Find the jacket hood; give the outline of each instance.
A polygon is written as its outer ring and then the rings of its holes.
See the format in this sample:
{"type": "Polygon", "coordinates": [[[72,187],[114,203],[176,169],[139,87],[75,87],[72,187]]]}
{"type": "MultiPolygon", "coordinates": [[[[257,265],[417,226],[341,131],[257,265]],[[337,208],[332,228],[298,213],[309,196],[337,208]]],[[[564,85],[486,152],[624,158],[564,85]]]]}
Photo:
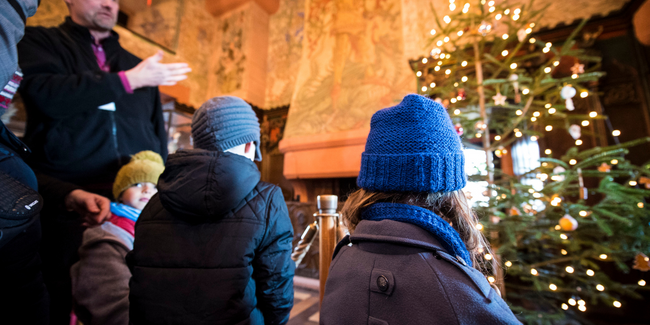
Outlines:
{"type": "Polygon", "coordinates": [[[233,153],[209,151],[198,149],[180,151],[169,156],[166,165],[165,171],[161,174],[158,185],[160,201],[166,209],[175,214],[199,219],[212,218],[217,218],[227,213],[234,208],[253,190],[260,180],[261,175],[257,167],[251,160],[233,153]]]}

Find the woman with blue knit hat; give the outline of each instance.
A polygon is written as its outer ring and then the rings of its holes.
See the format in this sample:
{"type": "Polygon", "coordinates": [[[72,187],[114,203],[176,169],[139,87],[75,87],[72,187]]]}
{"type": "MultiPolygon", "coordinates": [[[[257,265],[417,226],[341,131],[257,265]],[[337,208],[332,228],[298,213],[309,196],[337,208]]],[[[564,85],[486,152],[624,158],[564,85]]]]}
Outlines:
{"type": "Polygon", "coordinates": [[[475,227],[477,221],[462,191],[466,183],[462,145],[448,114],[440,104],[419,95],[407,95],[400,104],[376,112],[373,116],[357,182],[360,189],[349,196],[341,212],[351,234],[337,245],[327,281],[320,316],[320,324],[392,324],[520,324],[509,308],[480,271],[479,250],[490,251],[486,239],[475,227]]]}

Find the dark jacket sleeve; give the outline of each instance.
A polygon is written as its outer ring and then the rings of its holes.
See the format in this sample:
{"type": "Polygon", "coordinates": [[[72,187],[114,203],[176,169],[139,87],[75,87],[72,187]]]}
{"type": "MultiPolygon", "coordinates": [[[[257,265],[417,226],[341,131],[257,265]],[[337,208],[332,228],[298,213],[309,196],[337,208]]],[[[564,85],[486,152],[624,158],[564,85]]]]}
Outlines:
{"type": "Polygon", "coordinates": [[[99,71],[86,71],[74,74],[67,71],[64,66],[64,60],[61,54],[53,52],[51,42],[43,28],[27,28],[24,38],[18,45],[19,62],[24,75],[20,90],[22,97],[36,107],[45,115],[51,118],[63,118],[81,113],[87,110],[93,110],[102,105],[116,101],[126,93],[118,74],[99,71]]]}
{"type": "Polygon", "coordinates": [[[271,195],[265,236],[259,248],[253,263],[253,277],[256,283],[257,291],[258,306],[264,317],[266,325],[287,324],[293,303],[293,278],[296,264],[291,260],[293,230],[286,205],[280,189],[276,187],[271,195]]]}
{"type": "Polygon", "coordinates": [[[154,115],[152,118],[152,122],[157,137],[160,139],[161,147],[159,152],[162,158],[166,161],[168,153],[168,149],[167,146],[168,142],[167,133],[165,128],[165,124],[160,96],[160,92],[156,86],[154,93],[155,94],[154,109],[154,115]]]}
{"type": "Polygon", "coordinates": [[[39,192],[43,198],[45,205],[54,206],[63,209],[64,207],[64,200],[67,195],[74,190],[78,189],[82,189],[82,187],[69,183],[36,171],[35,172],[38,183],[39,192]]]}

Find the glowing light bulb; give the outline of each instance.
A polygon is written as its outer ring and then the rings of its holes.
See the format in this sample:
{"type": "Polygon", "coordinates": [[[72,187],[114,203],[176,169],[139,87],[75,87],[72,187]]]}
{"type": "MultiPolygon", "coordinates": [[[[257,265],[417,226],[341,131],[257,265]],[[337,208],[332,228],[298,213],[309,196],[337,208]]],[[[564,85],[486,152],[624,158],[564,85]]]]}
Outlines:
{"type": "Polygon", "coordinates": [[[417,71],[419,72],[416,72],[416,76],[418,77],[422,76],[422,72],[421,71],[417,71]]]}
{"type": "Polygon", "coordinates": [[[489,7],[489,10],[487,10],[491,13],[495,11],[495,7],[489,7]]]}
{"type": "Polygon", "coordinates": [[[586,91],[584,91],[580,93],[580,97],[582,98],[586,98],[587,97],[589,93],[586,91]]]}
{"type": "Polygon", "coordinates": [[[614,159],[609,162],[613,165],[619,164],[617,163],[620,162],[616,159],[614,159]]]}
{"type": "Polygon", "coordinates": [[[489,1],[488,4],[488,6],[494,6],[495,2],[496,1],[489,1]]]}
{"type": "Polygon", "coordinates": [[[546,67],[544,70],[545,73],[550,73],[552,69],[550,67],[546,67]]]}
{"type": "Polygon", "coordinates": [[[579,213],[580,216],[582,217],[586,217],[588,215],[587,211],[583,210],[582,209],[579,213]]]}
{"type": "Polygon", "coordinates": [[[517,116],[521,116],[523,113],[523,111],[519,110],[517,110],[516,113],[517,116]]]}
{"type": "Polygon", "coordinates": [[[497,137],[496,135],[494,139],[496,140],[494,141],[500,141],[501,140],[501,136],[497,135],[497,137]]]}
{"type": "Polygon", "coordinates": [[[511,267],[512,266],[512,262],[508,261],[506,261],[505,264],[506,267],[511,267]]]}
{"type": "Polygon", "coordinates": [[[517,8],[518,9],[515,9],[513,13],[516,15],[519,15],[521,13],[521,9],[517,8]]]}
{"type": "Polygon", "coordinates": [[[435,71],[439,71],[440,70],[440,66],[436,66],[434,69],[435,71]]]}
{"type": "Polygon", "coordinates": [[[461,30],[457,32],[457,34],[459,37],[463,35],[464,32],[461,30]]]}
{"type": "Polygon", "coordinates": [[[550,48],[552,45],[552,43],[548,42],[545,44],[545,48],[546,47],[550,48]]]}
{"type": "Polygon", "coordinates": [[[536,122],[537,118],[535,117],[531,117],[531,121],[534,122],[536,122]]]}
{"type": "Polygon", "coordinates": [[[644,286],[646,285],[646,281],[642,279],[638,281],[639,286],[644,286]]]}
{"type": "Polygon", "coordinates": [[[548,124],[545,128],[546,131],[548,132],[553,130],[553,126],[549,125],[548,124]]]}
{"type": "Polygon", "coordinates": [[[526,34],[530,34],[532,31],[532,29],[530,28],[528,28],[525,30],[526,34]]]}
{"type": "Polygon", "coordinates": [[[613,132],[612,130],[612,135],[615,136],[619,136],[621,135],[621,131],[619,130],[614,130],[613,132]]]}
{"type": "Polygon", "coordinates": [[[442,46],[443,45],[443,41],[442,40],[438,40],[440,41],[437,41],[436,45],[438,46],[442,46]]]}
{"type": "Polygon", "coordinates": [[[579,146],[583,144],[583,141],[580,139],[579,139],[575,141],[575,145],[579,146]]]}
{"type": "Polygon", "coordinates": [[[560,225],[557,225],[553,228],[556,230],[561,230],[561,229],[560,225]]]}
{"type": "Polygon", "coordinates": [[[550,50],[550,48],[543,48],[542,52],[543,50],[543,53],[548,53],[550,50]]]}
{"type": "Polygon", "coordinates": [[[436,34],[436,30],[435,29],[431,29],[430,32],[431,35],[435,35],[436,34]]]}
{"type": "Polygon", "coordinates": [[[424,85],[421,89],[422,92],[428,91],[426,90],[429,89],[425,86],[424,85]]]}
{"type": "Polygon", "coordinates": [[[450,68],[449,70],[448,68],[445,72],[445,74],[449,75],[451,72],[450,68]]]}
{"type": "Polygon", "coordinates": [[[467,61],[463,61],[461,64],[461,66],[465,67],[466,65],[467,67],[468,62],[467,61]]]}
{"type": "Polygon", "coordinates": [[[495,19],[498,20],[499,20],[503,17],[502,16],[501,14],[497,14],[496,16],[495,14],[495,19]]]}
{"type": "Polygon", "coordinates": [[[460,115],[461,111],[459,109],[455,109],[457,110],[454,110],[454,114],[456,115],[460,115]]]}
{"type": "Polygon", "coordinates": [[[545,152],[545,154],[550,155],[552,152],[552,150],[550,149],[546,149],[545,152]]]}
{"type": "MultiPolygon", "coordinates": [[[[568,236],[565,234],[561,234],[560,237],[561,239],[566,240],[568,239],[568,236]]],[[[570,271],[569,273],[571,273],[570,271]]]]}
{"type": "Polygon", "coordinates": [[[482,230],[484,227],[481,223],[477,223],[476,226],[476,227],[478,230],[482,230]]]}
{"type": "Polygon", "coordinates": [[[444,63],[442,61],[438,61],[437,64],[437,65],[441,65],[444,63]]]}
{"type": "Polygon", "coordinates": [[[604,292],[605,288],[602,284],[598,284],[596,287],[597,290],[602,292],[603,290],[604,292]]]}
{"type": "Polygon", "coordinates": [[[452,103],[456,103],[457,101],[457,99],[455,98],[451,98],[450,102],[452,103]]]}
{"type": "Polygon", "coordinates": [[[522,94],[527,95],[530,91],[529,89],[525,88],[522,90],[522,94]]]}
{"type": "Polygon", "coordinates": [[[571,297],[568,301],[570,305],[575,306],[576,304],[576,300],[572,298],[571,297]]]}
{"type": "Polygon", "coordinates": [[[490,260],[492,259],[492,255],[490,254],[485,254],[484,257],[486,260],[490,260]]]}
{"type": "Polygon", "coordinates": [[[556,109],[554,108],[550,108],[548,111],[549,114],[553,114],[556,113],[556,109]]]}
{"type": "Polygon", "coordinates": [[[637,184],[637,182],[633,180],[631,180],[630,182],[629,180],[629,185],[632,186],[636,186],[637,184]]]}
{"type": "Polygon", "coordinates": [[[621,302],[617,301],[614,301],[613,304],[614,307],[619,308],[622,306],[621,302]]]}
{"type": "Polygon", "coordinates": [[[450,11],[454,11],[456,9],[456,5],[453,3],[452,2],[449,6],[450,11]]]}
{"type": "Polygon", "coordinates": [[[566,255],[569,253],[564,249],[562,249],[561,252],[562,255],[566,255]]]}
{"type": "Polygon", "coordinates": [[[509,54],[508,50],[503,50],[501,53],[501,55],[505,57],[506,56],[509,54]]]}
{"type": "Polygon", "coordinates": [[[586,311],[586,307],[583,305],[581,305],[577,308],[581,311],[584,312],[586,311]]]}
{"type": "Polygon", "coordinates": [[[517,68],[517,64],[516,63],[512,63],[510,66],[510,68],[514,70],[515,69],[517,68]]]}
{"type": "MultiPolygon", "coordinates": [[[[570,266],[567,266],[565,269],[566,272],[571,274],[572,273],[574,272],[574,268],[570,266]]],[[[574,305],[573,303],[572,305],[574,305]]]]}
{"type": "Polygon", "coordinates": [[[468,77],[467,76],[463,76],[461,79],[462,82],[466,82],[468,79],[468,77]]]}
{"type": "Polygon", "coordinates": [[[577,79],[578,78],[578,74],[572,74],[571,77],[573,79],[577,79]]]}
{"type": "Polygon", "coordinates": [[[587,126],[591,123],[587,120],[583,120],[581,123],[582,126],[587,126]]]}
{"type": "Polygon", "coordinates": [[[536,269],[532,268],[530,272],[532,275],[536,276],[538,275],[538,271],[536,269]]]}
{"type": "Polygon", "coordinates": [[[431,87],[429,88],[432,88],[436,87],[436,84],[433,82],[432,83],[431,82],[429,86],[431,87]]]}
{"type": "Polygon", "coordinates": [[[450,39],[447,35],[443,40],[445,43],[449,41],[450,39]]]}
{"type": "Polygon", "coordinates": [[[592,119],[593,118],[597,117],[598,113],[594,111],[593,111],[589,113],[589,115],[592,119]]]}
{"type": "Polygon", "coordinates": [[[556,285],[551,283],[550,285],[549,283],[549,288],[553,291],[557,290],[557,286],[556,285]]]}
{"type": "Polygon", "coordinates": [[[448,24],[451,22],[451,18],[447,15],[443,17],[443,21],[448,24]]]}
{"type": "Polygon", "coordinates": [[[600,257],[599,258],[603,260],[607,259],[608,256],[606,254],[602,254],[598,256],[600,257]]]}
{"type": "Polygon", "coordinates": [[[509,15],[510,11],[510,9],[506,9],[504,12],[504,15],[509,15]]]}
{"type": "Polygon", "coordinates": [[[455,82],[454,85],[454,87],[458,87],[459,83],[458,85],[458,82],[455,82]]]}
{"type": "Polygon", "coordinates": [[[564,310],[568,310],[569,308],[569,307],[566,303],[562,303],[561,308],[564,310]]]}
{"type": "Polygon", "coordinates": [[[586,274],[589,276],[594,276],[595,274],[595,272],[593,270],[589,269],[586,271],[586,274]]]}
{"type": "Polygon", "coordinates": [[[550,103],[546,103],[545,105],[545,109],[546,107],[547,109],[551,107],[552,105],[550,103]]]}
{"type": "Polygon", "coordinates": [[[557,66],[561,63],[559,61],[555,61],[553,64],[555,66],[557,66]]]}
{"type": "Polygon", "coordinates": [[[518,131],[516,132],[515,133],[516,138],[517,137],[521,137],[523,135],[522,132],[518,131]]]}
{"type": "Polygon", "coordinates": [[[532,45],[533,44],[536,42],[536,39],[534,38],[530,38],[529,41],[532,45]]]}
{"type": "Polygon", "coordinates": [[[502,37],[503,40],[507,40],[509,37],[509,35],[507,34],[503,34],[502,37]]]}
{"type": "Polygon", "coordinates": [[[577,301],[578,305],[582,306],[586,305],[586,302],[583,300],[581,299],[577,301]]]}
{"type": "Polygon", "coordinates": [[[639,202],[638,204],[637,202],[637,207],[639,208],[643,208],[644,207],[644,203],[643,202],[639,202]]]}

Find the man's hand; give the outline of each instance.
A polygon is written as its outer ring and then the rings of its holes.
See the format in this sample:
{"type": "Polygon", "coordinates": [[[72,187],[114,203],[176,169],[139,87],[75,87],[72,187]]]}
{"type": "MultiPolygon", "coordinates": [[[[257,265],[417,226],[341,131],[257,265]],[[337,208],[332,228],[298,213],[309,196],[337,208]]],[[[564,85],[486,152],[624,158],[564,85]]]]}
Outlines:
{"type": "Polygon", "coordinates": [[[176,63],[164,64],[160,62],[163,57],[163,52],[159,50],[156,54],[144,60],[131,70],[125,71],[125,75],[128,80],[130,86],[133,90],[144,87],[169,86],[175,85],[177,82],[187,78],[186,74],[191,71],[187,63],[176,63]]]}
{"type": "Polygon", "coordinates": [[[110,217],[110,201],[108,198],[92,193],[91,193],[78,189],[69,193],[64,200],[66,209],[69,211],[76,211],[84,220],[84,226],[93,226],[100,225],[110,217]]]}

